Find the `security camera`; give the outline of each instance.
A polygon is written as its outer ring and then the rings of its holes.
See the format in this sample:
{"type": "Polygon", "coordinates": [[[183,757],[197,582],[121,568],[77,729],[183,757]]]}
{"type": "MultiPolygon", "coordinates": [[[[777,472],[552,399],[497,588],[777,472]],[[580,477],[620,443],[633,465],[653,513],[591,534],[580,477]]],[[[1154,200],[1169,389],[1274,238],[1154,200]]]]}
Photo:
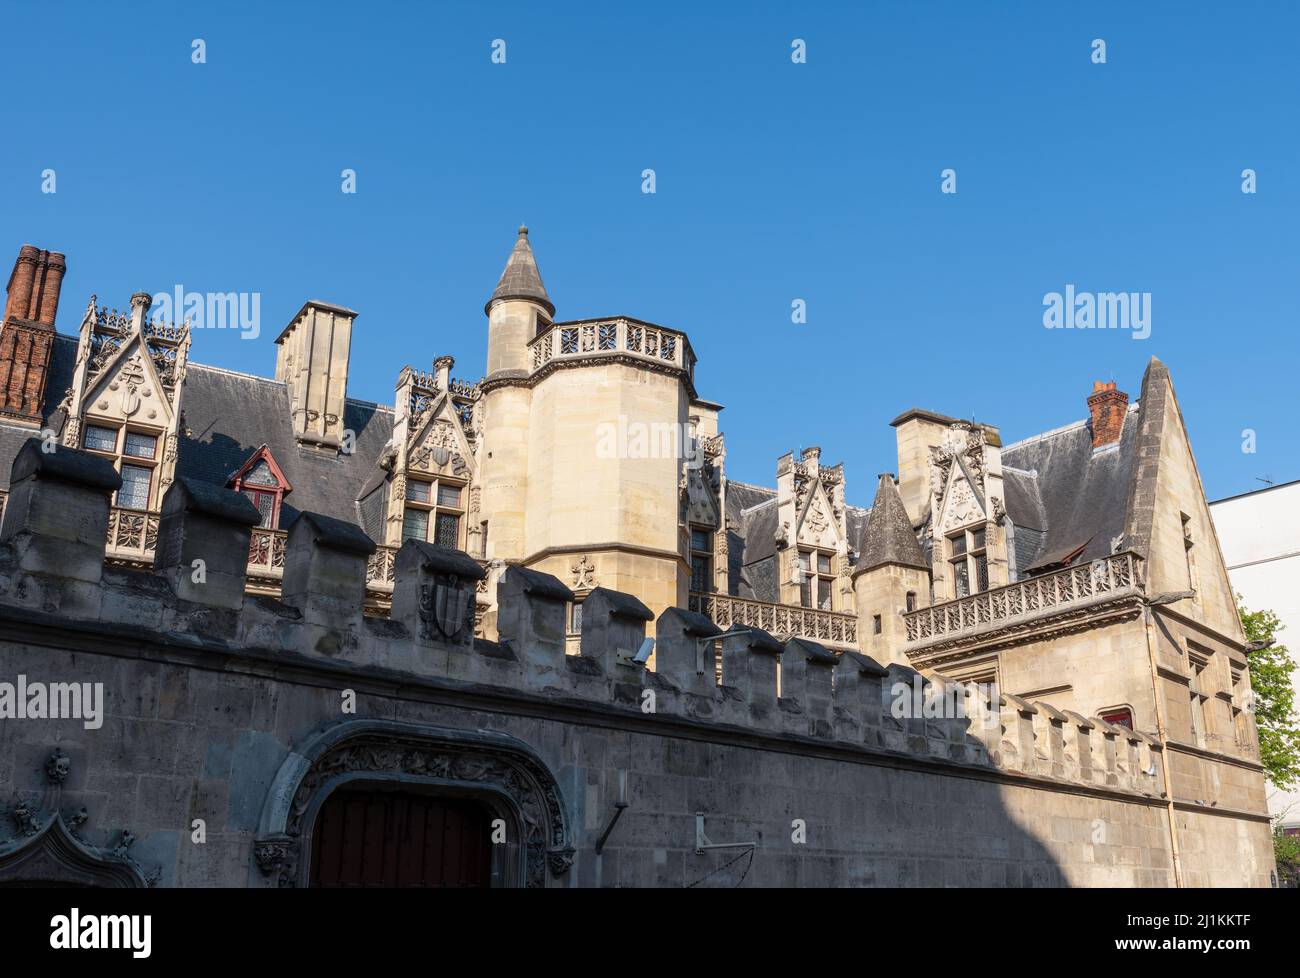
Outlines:
{"type": "Polygon", "coordinates": [[[635,663],[643,665],[647,663],[654,649],[655,643],[655,639],[651,637],[645,638],[633,659],[635,663]]]}

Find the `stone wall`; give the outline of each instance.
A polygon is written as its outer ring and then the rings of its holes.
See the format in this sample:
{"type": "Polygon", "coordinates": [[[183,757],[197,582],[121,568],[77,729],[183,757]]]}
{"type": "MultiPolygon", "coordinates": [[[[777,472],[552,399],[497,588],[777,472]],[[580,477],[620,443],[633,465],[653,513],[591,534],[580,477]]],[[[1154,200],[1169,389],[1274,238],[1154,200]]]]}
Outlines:
{"type": "Polygon", "coordinates": [[[472,607],[479,565],[458,552],[409,541],[398,556],[392,620],[362,618],[359,612],[368,541],[348,525],[306,515],[290,530],[287,564],[296,575],[285,601],[231,597],[230,579],[246,565],[248,526],[238,496],[180,481],[170,492],[158,552],[174,562],[152,575],[104,568],[87,553],[106,514],[112,481],[101,460],[67,449],[45,456],[33,440],[15,462],[15,500],[0,528],[0,682],[104,684],[105,708],[96,728],[81,719],[0,719],[0,797],[10,810],[0,830],[0,881],[37,878],[162,885],[276,886],[306,884],[315,811],[343,783],[381,781],[478,794],[509,826],[494,863],[494,881],[522,885],[1173,885],[1170,818],[1184,824],[1183,882],[1212,885],[1267,885],[1273,861],[1266,818],[1167,803],[1158,739],[1004,694],[991,703],[980,692],[849,652],[837,658],[812,642],[779,640],[754,629],[723,634],[704,617],[672,607],[657,617],[656,672],[634,660],[652,613],[635,597],[598,588],[585,601],[581,655],[564,655],[564,613],[572,594],[554,576],[510,566],[498,584],[498,643],[473,639],[472,607]],[[920,715],[891,716],[898,683],[918,691],[920,715]],[[966,715],[955,718],[929,708],[946,697],[966,715]],[[722,685],[715,678],[714,643],[722,646],[722,685]],[[211,601],[194,562],[209,570],[211,601]],[[195,819],[203,820],[205,842],[194,842],[195,819]],[[50,492],[59,509],[38,504],[50,492]]]}

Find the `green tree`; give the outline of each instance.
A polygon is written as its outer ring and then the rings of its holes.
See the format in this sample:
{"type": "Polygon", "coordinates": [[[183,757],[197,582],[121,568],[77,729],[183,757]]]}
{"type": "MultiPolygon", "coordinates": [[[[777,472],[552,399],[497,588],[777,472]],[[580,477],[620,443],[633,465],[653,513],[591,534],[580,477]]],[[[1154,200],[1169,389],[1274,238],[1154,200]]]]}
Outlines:
{"type": "Polygon", "coordinates": [[[1293,887],[1300,885],[1300,837],[1284,835],[1280,824],[1275,824],[1273,837],[1276,863],[1278,872],[1283,885],[1293,887]]]}
{"type": "Polygon", "coordinates": [[[1277,615],[1270,610],[1248,611],[1238,594],[1238,608],[1245,635],[1254,648],[1247,653],[1253,697],[1252,709],[1258,729],[1261,761],[1269,781],[1278,789],[1290,791],[1300,780],[1300,721],[1294,711],[1294,691],[1291,676],[1295,666],[1284,645],[1275,644],[1275,637],[1282,627],[1277,615]]]}

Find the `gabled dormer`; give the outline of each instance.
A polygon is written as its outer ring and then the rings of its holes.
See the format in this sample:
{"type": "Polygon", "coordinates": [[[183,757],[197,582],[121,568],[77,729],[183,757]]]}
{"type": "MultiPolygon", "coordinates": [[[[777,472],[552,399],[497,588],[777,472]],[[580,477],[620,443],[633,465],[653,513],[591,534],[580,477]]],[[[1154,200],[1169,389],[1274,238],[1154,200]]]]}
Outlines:
{"type": "Polygon", "coordinates": [[[803,449],[798,458],[790,453],[778,460],[777,483],[777,540],[781,603],[832,611],[850,610],[853,603],[848,561],[848,546],[842,465],[821,467],[819,447],[803,449]]]}
{"type": "Polygon", "coordinates": [[[226,487],[246,495],[261,515],[260,529],[280,529],[280,518],[284,496],[291,491],[292,487],[267,446],[263,443],[241,467],[228,478],[226,487]]]}
{"type": "Polygon", "coordinates": [[[936,444],[929,446],[930,516],[927,529],[930,537],[935,601],[945,601],[1009,584],[1000,445],[997,428],[972,422],[952,421],[941,433],[936,444]]]}
{"type": "Polygon", "coordinates": [[[477,386],[450,378],[454,360],[448,356],[437,359],[432,373],[403,368],[396,388],[395,421],[389,461],[389,492],[384,544],[399,547],[404,540],[413,538],[462,550],[474,555],[483,554],[485,528],[479,517],[477,438],[475,410],[479,395],[477,386]]]}
{"type": "Polygon", "coordinates": [[[124,479],[114,504],[124,509],[157,511],[163,496],[175,477],[177,437],[190,338],[189,326],[146,320],[152,301],[148,293],[140,292],[132,296],[130,315],[98,306],[93,295],[80,327],[77,359],[71,385],[60,406],[67,416],[62,435],[62,444],[110,456],[124,479]]]}

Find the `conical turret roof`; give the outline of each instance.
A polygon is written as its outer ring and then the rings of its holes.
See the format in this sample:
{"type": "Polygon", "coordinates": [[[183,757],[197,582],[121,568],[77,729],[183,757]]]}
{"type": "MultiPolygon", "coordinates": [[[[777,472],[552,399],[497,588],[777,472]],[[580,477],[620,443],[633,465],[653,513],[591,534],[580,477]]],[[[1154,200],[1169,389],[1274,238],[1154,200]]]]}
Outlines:
{"type": "Polygon", "coordinates": [[[892,476],[886,473],[881,475],[878,490],[863,531],[863,539],[856,571],[865,571],[881,565],[890,564],[928,570],[928,566],[892,476]]]}
{"type": "Polygon", "coordinates": [[[485,307],[486,312],[495,301],[507,299],[526,299],[538,302],[554,317],[555,309],[544,287],[528,238],[528,227],[520,226],[518,237],[497,286],[485,307]]]}

